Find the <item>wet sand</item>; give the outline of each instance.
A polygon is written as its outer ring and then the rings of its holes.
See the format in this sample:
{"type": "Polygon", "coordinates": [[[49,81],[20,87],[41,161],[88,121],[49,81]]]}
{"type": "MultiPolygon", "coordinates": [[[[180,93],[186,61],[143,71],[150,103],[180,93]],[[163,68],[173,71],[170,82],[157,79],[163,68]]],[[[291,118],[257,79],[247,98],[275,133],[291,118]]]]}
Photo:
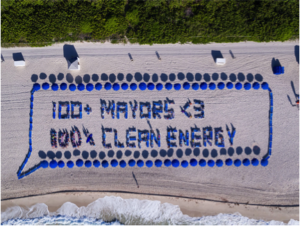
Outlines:
{"type": "Polygon", "coordinates": [[[168,203],[179,206],[182,213],[192,217],[213,216],[222,213],[233,214],[237,212],[248,218],[269,221],[273,220],[278,221],[282,221],[286,223],[291,219],[299,220],[299,207],[272,207],[228,203],[216,202],[176,197],[171,197],[151,195],[132,194],[128,194],[113,192],[75,192],[67,192],[65,193],[59,193],[25,198],[2,201],[1,206],[3,212],[8,208],[14,206],[20,206],[26,209],[38,203],[43,203],[47,205],[50,212],[55,212],[66,202],[70,202],[76,204],[78,207],[87,206],[94,201],[100,198],[104,198],[106,196],[113,196],[120,197],[124,199],[132,199],[160,201],[162,203],[168,203]]]}

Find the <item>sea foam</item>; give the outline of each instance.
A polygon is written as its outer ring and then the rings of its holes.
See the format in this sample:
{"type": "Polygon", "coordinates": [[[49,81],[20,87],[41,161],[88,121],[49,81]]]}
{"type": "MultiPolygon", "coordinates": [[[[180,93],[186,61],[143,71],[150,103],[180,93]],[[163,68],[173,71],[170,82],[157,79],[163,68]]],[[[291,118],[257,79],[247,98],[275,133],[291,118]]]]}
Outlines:
{"type": "MultiPolygon", "coordinates": [[[[138,225],[151,224],[168,224],[181,225],[185,224],[194,225],[265,225],[286,225],[282,222],[278,221],[266,221],[247,218],[238,213],[232,214],[225,214],[221,213],[215,216],[195,217],[191,217],[182,213],[179,206],[167,203],[161,203],[160,201],[156,201],[132,199],[122,199],[121,197],[107,196],[106,197],[97,199],[86,207],[78,207],[74,204],[70,202],[65,202],[56,212],[49,212],[47,204],[41,203],[36,204],[27,209],[17,206],[7,208],[1,215],[1,224],[5,225],[8,224],[29,224],[33,225],[48,224],[60,224],[65,225],[69,224],[78,225],[90,224],[97,225],[118,225],[120,224],[131,225],[140,224],[138,225]]],[[[299,225],[299,221],[291,219],[288,223],[288,225],[299,225]]]]}

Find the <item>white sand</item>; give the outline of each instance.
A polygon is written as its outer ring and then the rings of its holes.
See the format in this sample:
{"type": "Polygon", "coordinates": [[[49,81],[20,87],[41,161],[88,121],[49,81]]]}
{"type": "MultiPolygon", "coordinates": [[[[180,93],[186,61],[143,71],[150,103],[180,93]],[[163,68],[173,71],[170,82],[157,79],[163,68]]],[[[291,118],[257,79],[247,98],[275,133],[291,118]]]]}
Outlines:
{"type": "MultiPolygon", "coordinates": [[[[295,96],[291,87],[292,80],[297,94],[299,94],[299,70],[294,53],[296,42],[284,43],[247,43],[196,45],[157,45],[149,46],[76,43],[75,47],[80,57],[81,71],[68,71],[66,61],[63,55],[63,44],[42,48],[21,48],[1,49],[5,61],[1,63],[2,69],[2,139],[1,152],[2,199],[43,194],[64,190],[123,191],[154,194],[160,194],[243,203],[270,205],[299,205],[299,111],[288,102],[287,94],[295,103],[295,96]],[[237,78],[240,72],[247,78],[259,78],[258,74],[269,84],[274,97],[273,132],[273,151],[267,167],[234,167],[210,168],[190,167],[186,169],[176,168],[108,168],[41,169],[21,180],[17,179],[16,172],[23,161],[28,150],[30,92],[35,75],[39,76],[38,83],[49,82],[49,77],[60,77],[63,73],[63,80],[55,80],[59,84],[72,77],[77,81],[80,77],[97,75],[103,78],[103,72],[109,77],[114,75],[118,78],[118,74],[123,73],[125,82],[129,73],[133,76],[132,83],[137,72],[150,75],[150,82],[154,73],[160,78],[163,73],[171,77],[176,76],[175,82],[183,83],[190,77],[202,81],[208,77],[218,77],[217,82],[222,81],[225,72],[228,81],[232,72],[237,78]],[[211,55],[211,50],[220,50],[227,61],[226,66],[216,66],[211,55]],[[274,56],[285,68],[285,74],[277,76],[272,74],[271,61],[274,56]],[[12,53],[22,52],[26,62],[26,67],[13,67],[12,53]],[[183,73],[186,79],[180,81],[177,76],[183,73]],[[138,189],[132,175],[133,171],[139,184],[138,189]],[[40,73],[46,73],[47,79],[40,79],[40,73]],[[229,49],[234,53],[235,59],[230,58],[229,49]],[[128,52],[132,55],[134,61],[129,61],[128,52]],[[161,61],[156,58],[155,51],[159,53],[161,61]]],[[[34,109],[33,152],[25,170],[42,160],[38,154],[40,150],[46,153],[51,150],[49,132],[50,128],[65,128],[69,130],[74,124],[82,131],[82,124],[94,134],[96,144],[94,148],[85,144],[78,150],[90,152],[95,149],[99,158],[99,151],[105,151],[107,160],[111,161],[101,143],[101,125],[117,128],[120,142],[125,142],[125,130],[130,126],[135,126],[139,129],[150,129],[145,119],[133,119],[129,110],[129,120],[100,119],[100,99],[130,102],[133,98],[138,101],[163,100],[167,97],[175,100],[175,120],[150,120],[152,127],[161,130],[162,146],[147,149],[143,143],[142,149],[121,149],[125,161],[133,157],[133,152],[137,150],[141,153],[145,149],[149,154],[147,159],[167,159],[159,154],[161,149],[168,151],[166,144],[166,127],[170,125],[180,129],[188,129],[195,124],[201,128],[208,126],[223,127],[226,151],[230,146],[225,126],[232,123],[237,130],[233,146],[234,150],[233,159],[256,158],[260,159],[267,153],[268,141],[268,119],[269,99],[267,91],[239,91],[218,90],[214,91],[163,91],[159,92],[149,91],[119,92],[109,91],[77,92],[59,91],[55,93],[51,91],[42,91],[35,94],[34,109]],[[94,108],[91,117],[83,113],[84,118],[80,121],[72,120],[52,120],[52,102],[64,100],[78,100],[94,108]],[[186,102],[187,98],[200,99],[205,103],[205,120],[187,119],[181,114],[179,108],[186,102]],[[260,152],[257,156],[253,151],[254,146],[260,147],[260,152]],[[243,151],[239,156],[236,152],[236,147],[242,147],[243,151]],[[159,155],[155,158],[150,155],[153,148],[159,155]],[[245,153],[246,146],[252,150],[250,156],[245,153]],[[131,150],[132,154],[125,158],[125,150],[131,150]]],[[[193,149],[190,155],[186,155],[186,147],[182,147],[183,155],[179,160],[202,159],[204,147],[200,147],[200,156],[194,156],[193,149]]],[[[208,148],[210,153],[214,148],[219,155],[214,159],[227,159],[230,155],[220,155],[220,148],[213,146],[208,148]]],[[[178,148],[174,148],[174,152],[170,159],[177,158],[176,153],[178,148]]],[[[63,154],[65,150],[59,148],[63,155],[62,160],[67,161],[63,154]]],[[[116,157],[117,148],[113,148],[116,157]]],[[[73,153],[73,148],[67,149],[73,153]]],[[[213,159],[210,156],[204,159],[213,159]]],[[[72,159],[78,159],[72,155],[72,159]]]]}

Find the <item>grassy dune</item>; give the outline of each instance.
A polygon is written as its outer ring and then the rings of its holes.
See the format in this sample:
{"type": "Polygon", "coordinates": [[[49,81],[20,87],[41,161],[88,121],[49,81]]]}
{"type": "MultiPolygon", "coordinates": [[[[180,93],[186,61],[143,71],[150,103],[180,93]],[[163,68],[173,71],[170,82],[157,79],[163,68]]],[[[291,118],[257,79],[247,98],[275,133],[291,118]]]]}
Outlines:
{"type": "Polygon", "coordinates": [[[258,42],[283,41],[299,37],[299,2],[295,0],[278,1],[270,0],[249,0],[245,1],[231,0],[149,0],[145,1],[137,0],[1,0],[1,7],[1,25],[2,47],[19,46],[45,46],[56,42],[73,41],[104,41],[109,40],[113,43],[127,42],[143,44],[166,43],[185,43],[190,42],[194,43],[225,42],[254,41],[258,42]]]}

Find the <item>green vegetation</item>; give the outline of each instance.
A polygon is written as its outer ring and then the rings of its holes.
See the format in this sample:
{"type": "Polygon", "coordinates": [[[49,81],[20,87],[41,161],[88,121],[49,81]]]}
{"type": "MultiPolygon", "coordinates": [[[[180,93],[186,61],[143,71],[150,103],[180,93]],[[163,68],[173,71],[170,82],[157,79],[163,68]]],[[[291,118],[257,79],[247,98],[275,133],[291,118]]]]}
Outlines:
{"type": "Polygon", "coordinates": [[[125,36],[132,43],[148,44],[161,43],[184,43],[189,42],[196,43],[254,41],[258,42],[267,41],[285,41],[299,36],[299,0],[293,0],[176,0],[43,0],[1,0],[1,23],[2,47],[17,46],[41,46],[50,45],[55,42],[84,40],[85,41],[101,41],[110,40],[114,43],[126,42],[125,36]]]}

